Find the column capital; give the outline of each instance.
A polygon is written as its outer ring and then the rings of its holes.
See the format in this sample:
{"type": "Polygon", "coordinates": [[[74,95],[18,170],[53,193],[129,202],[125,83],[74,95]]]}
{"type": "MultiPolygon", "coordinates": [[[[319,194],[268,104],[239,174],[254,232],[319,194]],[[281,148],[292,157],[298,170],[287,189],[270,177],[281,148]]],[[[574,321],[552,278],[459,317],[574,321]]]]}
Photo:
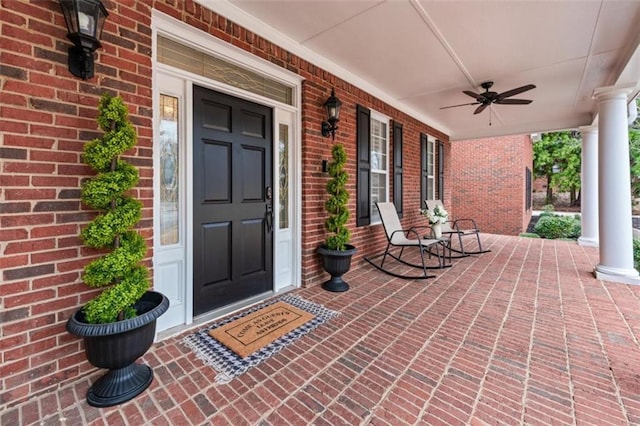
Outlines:
{"type": "Polygon", "coordinates": [[[598,126],[596,125],[590,125],[588,126],[582,126],[578,127],[578,131],[583,134],[594,133],[598,134],[598,126]]]}
{"type": "Polygon", "coordinates": [[[619,98],[623,98],[626,100],[628,95],[632,92],[636,85],[628,84],[630,85],[611,86],[607,86],[601,87],[595,89],[592,96],[595,100],[599,101],[619,98]]]}

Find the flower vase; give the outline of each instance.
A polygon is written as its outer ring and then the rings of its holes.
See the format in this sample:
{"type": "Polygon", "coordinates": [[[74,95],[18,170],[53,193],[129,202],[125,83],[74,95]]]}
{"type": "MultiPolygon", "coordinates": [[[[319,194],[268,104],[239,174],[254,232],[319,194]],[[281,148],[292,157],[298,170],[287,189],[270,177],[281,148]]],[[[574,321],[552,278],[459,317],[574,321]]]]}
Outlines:
{"type": "Polygon", "coordinates": [[[436,224],[432,224],[432,229],[434,236],[436,239],[440,239],[442,236],[442,231],[441,224],[439,223],[434,223],[436,224]]]}

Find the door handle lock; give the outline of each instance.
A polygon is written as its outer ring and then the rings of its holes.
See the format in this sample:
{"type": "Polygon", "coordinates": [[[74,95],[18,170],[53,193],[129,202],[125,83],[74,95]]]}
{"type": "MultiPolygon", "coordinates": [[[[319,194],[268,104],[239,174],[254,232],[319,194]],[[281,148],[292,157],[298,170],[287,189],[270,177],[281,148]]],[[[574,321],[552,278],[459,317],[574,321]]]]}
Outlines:
{"type": "Polygon", "coordinates": [[[271,204],[267,204],[266,206],[265,219],[267,230],[267,232],[272,232],[273,228],[273,208],[271,204]]]}

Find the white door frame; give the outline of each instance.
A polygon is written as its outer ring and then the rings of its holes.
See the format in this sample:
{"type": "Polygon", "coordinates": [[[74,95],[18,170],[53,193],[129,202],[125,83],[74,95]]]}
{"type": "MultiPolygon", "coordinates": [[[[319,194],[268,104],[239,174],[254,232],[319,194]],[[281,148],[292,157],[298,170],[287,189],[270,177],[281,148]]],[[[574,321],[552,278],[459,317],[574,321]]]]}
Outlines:
{"type": "MultiPolygon", "coordinates": [[[[192,88],[194,84],[274,108],[274,120],[273,151],[274,189],[279,181],[279,124],[288,125],[289,155],[289,180],[290,228],[285,232],[280,232],[278,226],[274,227],[274,291],[263,297],[301,286],[301,122],[301,77],[160,12],[152,10],[153,55],[154,147],[153,151],[154,177],[154,212],[159,212],[159,183],[160,154],[155,141],[159,140],[158,122],[160,94],[169,94],[180,97],[180,147],[182,172],[180,184],[181,200],[180,230],[182,238],[180,247],[172,247],[172,260],[176,255],[176,249],[182,249],[183,257],[174,261],[183,263],[184,268],[172,267],[173,275],[179,275],[185,281],[179,285],[163,281],[163,263],[168,249],[161,246],[159,220],[154,220],[154,286],[158,291],[171,293],[174,297],[170,311],[158,319],[157,332],[193,323],[193,226],[192,209],[193,201],[192,186],[193,152],[192,140],[193,132],[193,99],[192,88]],[[278,81],[294,89],[293,105],[288,105],[191,73],[157,62],[156,58],[158,34],[188,46],[197,49],[278,81]],[[290,253],[278,249],[289,238],[290,253]],[[180,288],[178,295],[173,286],[180,288]],[[285,273],[282,267],[289,267],[285,273]],[[162,87],[168,83],[171,87],[162,87]]],[[[279,206],[278,191],[274,191],[274,225],[279,224],[279,206]]],[[[228,309],[214,312],[214,316],[242,307],[234,305],[228,309]]]]}

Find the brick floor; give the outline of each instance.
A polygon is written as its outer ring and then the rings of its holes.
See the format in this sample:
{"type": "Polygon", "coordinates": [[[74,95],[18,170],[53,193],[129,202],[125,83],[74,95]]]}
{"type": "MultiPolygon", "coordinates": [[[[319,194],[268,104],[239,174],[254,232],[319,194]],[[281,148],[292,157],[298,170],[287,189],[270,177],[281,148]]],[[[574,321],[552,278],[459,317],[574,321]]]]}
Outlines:
{"type": "Polygon", "coordinates": [[[454,267],[436,272],[438,278],[420,282],[391,278],[362,262],[346,276],[352,287],[347,293],[331,294],[317,287],[296,292],[303,297],[340,311],[341,315],[227,385],[214,384],[215,373],[180,343],[186,332],[156,344],[142,359],[154,368],[156,378],[148,390],[134,400],[117,407],[98,409],[88,406],[84,400],[87,387],[101,372],[0,413],[0,424],[178,425],[189,424],[327,425],[352,424],[398,425],[411,424],[640,424],[640,347],[637,335],[640,328],[640,287],[597,281],[589,272],[597,261],[597,250],[566,242],[491,235],[483,235],[492,252],[454,261],[454,267]]]}

